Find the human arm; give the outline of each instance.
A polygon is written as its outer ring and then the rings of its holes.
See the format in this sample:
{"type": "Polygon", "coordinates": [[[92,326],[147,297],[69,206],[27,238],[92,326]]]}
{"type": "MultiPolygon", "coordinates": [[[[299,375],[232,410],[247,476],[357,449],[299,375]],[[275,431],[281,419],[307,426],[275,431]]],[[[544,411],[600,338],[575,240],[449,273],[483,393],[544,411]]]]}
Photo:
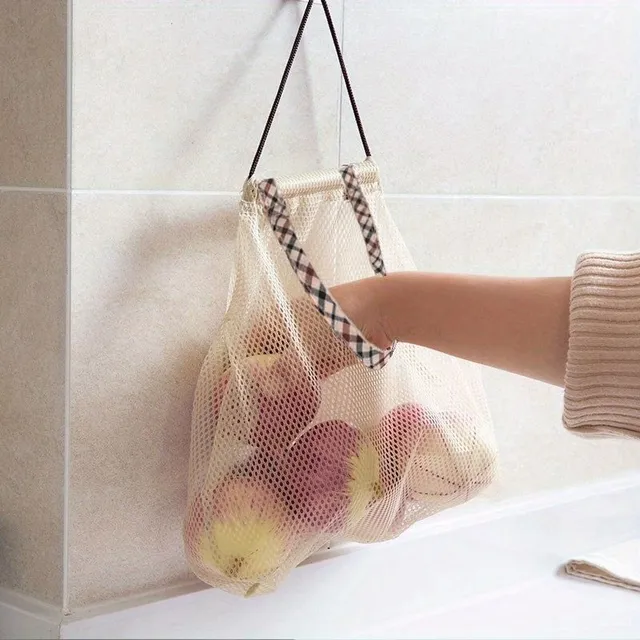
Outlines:
{"type": "Polygon", "coordinates": [[[391,274],[384,278],[372,278],[334,288],[333,293],[344,310],[371,341],[383,347],[395,340],[421,345],[465,359],[559,385],[563,385],[567,352],[571,278],[523,279],[408,272],[391,274]]]}
{"type": "Polygon", "coordinates": [[[386,347],[393,339],[415,343],[456,356],[560,385],[565,386],[564,426],[579,435],[640,437],[640,254],[591,254],[579,256],[573,278],[545,279],[512,279],[430,274],[397,274],[339,286],[332,290],[344,310],[371,341],[386,347]]]}

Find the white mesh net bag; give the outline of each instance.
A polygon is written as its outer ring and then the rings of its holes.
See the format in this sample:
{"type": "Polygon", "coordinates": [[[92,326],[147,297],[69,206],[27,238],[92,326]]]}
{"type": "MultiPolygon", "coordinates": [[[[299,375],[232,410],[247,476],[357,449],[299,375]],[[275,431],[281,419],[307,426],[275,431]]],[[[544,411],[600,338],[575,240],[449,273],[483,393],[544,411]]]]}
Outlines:
{"type": "Polygon", "coordinates": [[[378,542],[396,537],[414,523],[447,508],[466,502],[491,482],[495,469],[495,450],[490,420],[477,366],[424,348],[399,343],[382,352],[365,340],[331,297],[329,290],[334,285],[390,272],[414,270],[412,259],[385,205],[376,165],[369,159],[360,164],[285,180],[247,181],[241,202],[235,264],[225,318],[200,372],[193,409],[187,514],[184,529],[186,555],[193,572],[206,583],[244,596],[272,591],[292,569],[319,549],[337,541],[378,542]]]}

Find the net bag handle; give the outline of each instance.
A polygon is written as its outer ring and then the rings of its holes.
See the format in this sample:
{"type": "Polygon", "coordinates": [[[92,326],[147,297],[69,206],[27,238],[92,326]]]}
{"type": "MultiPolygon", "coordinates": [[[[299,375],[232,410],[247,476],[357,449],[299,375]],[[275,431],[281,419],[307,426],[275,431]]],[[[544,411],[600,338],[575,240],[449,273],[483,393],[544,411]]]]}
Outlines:
{"type": "MultiPolygon", "coordinates": [[[[321,280],[301,245],[291,223],[285,199],[279,194],[276,180],[268,179],[257,184],[257,194],[276,238],[288,257],[290,264],[300,283],[314,303],[318,311],[331,327],[335,335],[351,349],[364,365],[374,370],[381,369],[388,363],[396,348],[396,341],[387,350],[382,350],[368,341],[351,321],[337,303],[321,280]]],[[[363,193],[354,165],[348,165],[340,169],[345,188],[345,198],[349,200],[355,212],[365,243],[370,263],[376,275],[385,276],[386,272],[377,232],[367,200],[363,193]]]]}
{"type": "MultiPolygon", "coordinates": [[[[247,178],[248,181],[254,176],[270,131],[296,56],[315,0],[309,0],[306,7],[297,33],[274,101],[272,106],[247,178]]],[[[372,157],[352,88],[331,14],[326,0],[321,0],[322,5],[329,28],[339,63],[362,144],[367,158],[372,157]]]]}
{"type": "MultiPolygon", "coordinates": [[[[290,221],[285,199],[279,194],[276,180],[270,179],[257,184],[257,194],[277,240],[283,248],[298,279],[320,313],[330,325],[336,336],[344,342],[367,367],[378,370],[384,367],[394,353],[396,343],[386,350],[381,350],[366,340],[333,298],[328,289],[322,282],[302,247],[290,221]]],[[[369,205],[359,182],[355,166],[349,165],[341,169],[345,199],[350,202],[361,230],[371,265],[376,275],[385,276],[386,272],[377,232],[369,205]]],[[[247,179],[247,185],[251,184],[279,105],[311,11],[315,0],[309,0],[300,25],[273,104],[247,179]]],[[[361,140],[367,159],[371,156],[370,150],[359,113],[327,0],[321,0],[361,140]]]]}

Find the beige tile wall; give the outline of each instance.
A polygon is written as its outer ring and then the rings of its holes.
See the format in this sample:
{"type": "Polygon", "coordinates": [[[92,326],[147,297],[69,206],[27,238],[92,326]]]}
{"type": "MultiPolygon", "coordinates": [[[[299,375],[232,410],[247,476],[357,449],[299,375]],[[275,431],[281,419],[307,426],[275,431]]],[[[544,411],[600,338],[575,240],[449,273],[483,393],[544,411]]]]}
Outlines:
{"type": "MultiPolygon", "coordinates": [[[[235,196],[247,171],[303,6],[292,0],[242,0],[223,2],[74,0],[73,174],[70,546],[69,585],[72,608],[169,584],[187,577],[179,530],[184,503],[190,404],[199,365],[223,313],[233,249],[235,196]]],[[[546,276],[569,273],[576,253],[587,248],[627,249],[640,243],[638,92],[635,34],[640,2],[455,2],[344,0],[346,54],[375,156],[384,170],[391,206],[421,268],[546,276]]],[[[487,372],[487,387],[495,417],[504,470],[503,484],[492,493],[494,499],[603,478],[640,466],[640,451],[626,443],[588,443],[561,432],[559,391],[495,372],[487,372]]],[[[293,172],[363,157],[346,103],[339,109],[339,75],[322,15],[317,7],[267,148],[261,173],[293,172]]],[[[340,0],[332,1],[340,31],[340,0]]]]}
{"type": "Polygon", "coordinates": [[[63,451],[66,295],[66,196],[57,194],[0,192],[0,585],[60,604],[62,595],[63,509],[63,451]]]}
{"type": "Polygon", "coordinates": [[[0,585],[60,606],[63,599],[63,527],[67,233],[66,156],[67,142],[67,4],[66,0],[0,0],[0,585]]]}
{"type": "Polygon", "coordinates": [[[67,0],[0,0],[0,179],[3,186],[51,187],[63,188],[66,184],[67,130],[66,126],[67,0]]]}

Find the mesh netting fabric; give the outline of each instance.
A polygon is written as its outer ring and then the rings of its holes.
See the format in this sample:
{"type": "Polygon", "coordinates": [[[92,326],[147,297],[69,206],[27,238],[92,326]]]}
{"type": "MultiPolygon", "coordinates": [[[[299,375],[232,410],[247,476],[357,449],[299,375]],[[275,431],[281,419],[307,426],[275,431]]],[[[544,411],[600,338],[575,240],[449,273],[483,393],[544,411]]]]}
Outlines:
{"type": "MultiPolygon", "coordinates": [[[[246,596],[271,591],[303,560],[331,543],[340,541],[375,542],[394,538],[419,520],[471,499],[493,480],[496,460],[492,427],[477,366],[426,349],[400,343],[384,369],[368,369],[330,327],[301,285],[265,216],[253,183],[247,186],[241,203],[235,262],[226,314],[199,376],[193,410],[187,511],[184,528],[185,550],[190,567],[204,583],[246,596]]],[[[294,229],[313,265],[327,287],[372,276],[371,265],[354,212],[335,171],[278,182],[294,229]]],[[[355,165],[377,229],[387,272],[414,270],[414,263],[386,207],[374,164],[355,165]]]]}

